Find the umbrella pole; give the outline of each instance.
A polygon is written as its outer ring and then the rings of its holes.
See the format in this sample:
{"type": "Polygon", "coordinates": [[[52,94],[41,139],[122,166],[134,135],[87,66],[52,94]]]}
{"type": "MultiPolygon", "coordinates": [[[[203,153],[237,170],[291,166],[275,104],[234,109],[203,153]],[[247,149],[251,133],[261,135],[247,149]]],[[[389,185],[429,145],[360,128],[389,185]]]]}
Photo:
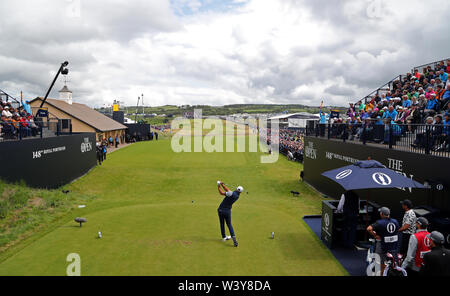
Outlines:
{"type": "MultiPolygon", "coordinates": [[[[368,218],[369,218],[368,211],[368,201],[370,197],[370,189],[369,189],[367,194],[366,205],[366,229],[367,229],[369,223],[368,218]]],[[[365,239],[367,242],[368,238],[368,234],[367,231],[365,231],[365,239]]]]}

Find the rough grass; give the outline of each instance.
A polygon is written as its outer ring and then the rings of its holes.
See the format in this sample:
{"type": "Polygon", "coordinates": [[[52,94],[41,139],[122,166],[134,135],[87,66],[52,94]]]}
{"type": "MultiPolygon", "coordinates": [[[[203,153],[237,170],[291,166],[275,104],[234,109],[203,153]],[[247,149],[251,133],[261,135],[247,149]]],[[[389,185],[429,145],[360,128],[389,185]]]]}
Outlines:
{"type": "Polygon", "coordinates": [[[83,194],[73,193],[63,194],[62,189],[54,190],[47,190],[33,189],[28,187],[22,183],[16,184],[10,184],[0,181],[0,252],[3,252],[12,246],[55,221],[69,212],[78,204],[92,200],[92,197],[83,194]]]}
{"type": "MultiPolygon", "coordinates": [[[[65,275],[67,266],[66,258],[69,253],[78,253],[81,258],[81,275],[343,275],[348,274],[302,220],[303,215],[320,214],[321,196],[298,180],[301,165],[288,161],[281,156],[278,162],[271,164],[260,164],[260,153],[175,153],[170,150],[170,140],[136,143],[108,155],[107,161],[67,187],[74,196],[91,196],[96,198],[86,202],[87,207],[82,209],[74,208],[51,226],[41,230],[0,256],[0,275],[65,275]],[[233,223],[240,245],[235,249],[230,241],[225,243],[221,240],[216,209],[222,199],[217,192],[216,180],[243,185],[249,194],[243,194],[233,209],[233,223]],[[72,219],[79,216],[85,217],[89,220],[80,228],[72,219]],[[301,192],[299,197],[291,197],[290,190],[301,192]],[[97,238],[98,230],[104,234],[101,239],[97,238]],[[269,237],[275,231],[275,240],[269,237]]],[[[34,196],[54,201],[57,207],[71,207],[59,192],[48,191],[49,196],[29,193],[20,199],[22,204],[34,196]]],[[[52,217],[50,213],[42,216],[52,217]]]]}

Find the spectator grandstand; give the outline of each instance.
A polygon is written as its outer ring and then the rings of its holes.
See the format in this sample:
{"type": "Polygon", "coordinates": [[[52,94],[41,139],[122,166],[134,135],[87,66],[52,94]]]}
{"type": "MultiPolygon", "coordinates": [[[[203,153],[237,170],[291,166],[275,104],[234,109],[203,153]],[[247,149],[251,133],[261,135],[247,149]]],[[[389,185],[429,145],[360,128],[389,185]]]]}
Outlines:
{"type": "Polygon", "coordinates": [[[34,123],[34,119],[32,114],[26,112],[24,108],[14,108],[18,104],[14,104],[10,101],[5,100],[7,99],[0,98],[0,112],[1,116],[0,125],[0,140],[15,139],[34,136],[38,134],[39,130],[38,126],[34,123]]]}
{"type": "Polygon", "coordinates": [[[49,120],[43,121],[42,119],[36,120],[27,101],[21,104],[15,99],[0,90],[0,141],[11,140],[19,140],[25,138],[31,138],[39,136],[38,137],[59,135],[62,130],[61,126],[61,122],[57,120],[49,120]],[[12,98],[12,101],[7,99],[12,98]]]}
{"type": "MultiPolygon", "coordinates": [[[[284,155],[289,159],[294,161],[303,162],[304,137],[304,132],[300,129],[280,129],[278,134],[279,142],[279,152],[284,155]]],[[[263,142],[264,140],[269,147],[271,143],[271,131],[268,127],[267,132],[263,132],[261,138],[263,142]]]]}
{"type": "MultiPolygon", "coordinates": [[[[342,118],[330,120],[326,126],[327,138],[338,138],[344,140],[356,140],[356,141],[387,144],[391,148],[409,150],[450,157],[450,81],[448,77],[450,69],[450,59],[448,59],[413,68],[411,72],[398,76],[359,101],[355,103],[350,103],[346,113],[342,118]]],[[[308,135],[325,136],[318,124],[312,123],[307,130],[308,135]]]]}

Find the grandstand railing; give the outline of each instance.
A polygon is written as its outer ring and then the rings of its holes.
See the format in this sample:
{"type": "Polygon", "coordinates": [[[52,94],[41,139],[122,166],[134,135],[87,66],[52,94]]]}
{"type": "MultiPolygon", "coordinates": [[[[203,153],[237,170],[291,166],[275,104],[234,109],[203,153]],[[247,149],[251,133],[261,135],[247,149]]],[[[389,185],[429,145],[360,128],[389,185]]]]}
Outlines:
{"type": "Polygon", "coordinates": [[[450,157],[450,133],[444,134],[446,126],[434,124],[433,125],[425,124],[376,124],[372,121],[368,120],[359,124],[335,123],[320,124],[315,121],[308,122],[306,133],[307,136],[352,143],[364,145],[372,145],[385,148],[405,151],[426,154],[443,157],[450,157]]]}
{"type": "MultiPolygon", "coordinates": [[[[397,76],[373,91],[367,95],[356,102],[356,104],[357,104],[363,101],[367,104],[369,97],[371,100],[371,98],[374,94],[379,95],[381,91],[385,91],[386,92],[392,89],[391,87],[394,82],[398,80],[400,80],[401,81],[404,76],[405,78],[405,75],[399,75],[397,76]]],[[[433,70],[434,70],[439,63],[444,62],[444,63],[448,60],[450,59],[450,58],[448,58],[426,64],[414,67],[411,71],[412,75],[417,68],[420,72],[420,70],[429,66],[431,66],[433,70]]]]}
{"type": "Polygon", "coordinates": [[[10,141],[27,139],[44,138],[59,136],[64,135],[68,135],[72,134],[72,125],[70,119],[49,119],[35,118],[34,120],[36,135],[29,135],[32,131],[22,126],[20,122],[15,123],[19,127],[14,127],[14,129],[7,128],[4,124],[11,125],[11,122],[6,122],[0,121],[0,125],[2,125],[0,136],[0,141],[10,141]]]}

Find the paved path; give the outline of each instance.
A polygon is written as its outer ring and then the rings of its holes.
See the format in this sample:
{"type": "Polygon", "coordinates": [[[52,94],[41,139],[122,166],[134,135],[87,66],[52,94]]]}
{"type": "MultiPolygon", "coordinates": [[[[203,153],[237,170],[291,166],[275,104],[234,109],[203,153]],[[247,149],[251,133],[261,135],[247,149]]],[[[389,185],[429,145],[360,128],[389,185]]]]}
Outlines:
{"type": "Polygon", "coordinates": [[[124,144],[119,144],[117,149],[116,147],[115,149],[115,146],[109,147],[107,148],[107,152],[108,154],[118,150],[122,148],[126,147],[134,143],[126,143],[124,144]]]}

